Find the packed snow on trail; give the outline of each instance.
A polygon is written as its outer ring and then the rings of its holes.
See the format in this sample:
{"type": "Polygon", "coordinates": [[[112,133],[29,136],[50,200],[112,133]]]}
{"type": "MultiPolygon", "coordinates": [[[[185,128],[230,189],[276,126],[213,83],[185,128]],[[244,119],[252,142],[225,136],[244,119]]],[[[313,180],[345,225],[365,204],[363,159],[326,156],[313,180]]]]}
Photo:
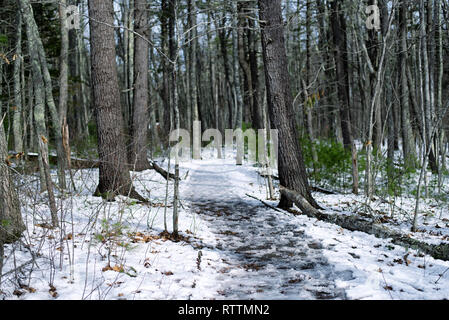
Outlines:
{"type": "MultiPolygon", "coordinates": [[[[5,263],[1,280],[1,297],[7,299],[292,299],[449,299],[449,263],[391,243],[390,239],[379,239],[361,232],[352,232],[335,225],[287,212],[279,212],[248,196],[253,196],[275,206],[277,201],[267,201],[266,182],[255,165],[236,166],[233,158],[217,159],[210,159],[180,162],[180,221],[181,239],[175,243],[164,230],[166,220],[167,232],[171,232],[172,220],[173,182],[169,182],[167,200],[166,195],[167,182],[153,170],[132,174],[134,184],[141,195],[151,200],[151,204],[140,204],[126,197],[118,197],[114,203],[92,196],[98,180],[97,169],[75,171],[75,190],[63,198],[58,194],[59,211],[63,214],[60,229],[49,228],[50,215],[45,194],[35,195],[38,184],[35,176],[25,176],[20,186],[23,218],[28,228],[21,241],[5,247],[5,263]]],[[[351,195],[326,195],[315,193],[314,198],[329,210],[349,210],[364,198],[351,195]]]]}

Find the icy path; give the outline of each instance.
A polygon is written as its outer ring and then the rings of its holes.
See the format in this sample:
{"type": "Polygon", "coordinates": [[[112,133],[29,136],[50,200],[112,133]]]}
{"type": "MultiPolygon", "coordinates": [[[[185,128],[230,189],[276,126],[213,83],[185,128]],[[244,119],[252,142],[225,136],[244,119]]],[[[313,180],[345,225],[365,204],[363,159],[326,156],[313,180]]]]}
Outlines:
{"type": "Polygon", "coordinates": [[[321,245],[306,235],[302,227],[293,221],[291,216],[269,209],[257,201],[245,196],[245,190],[257,180],[256,173],[244,167],[239,167],[229,160],[216,160],[204,162],[199,161],[189,165],[190,169],[189,178],[182,195],[193,214],[197,214],[216,238],[214,246],[221,258],[229,266],[220,270],[216,279],[218,283],[217,291],[223,298],[238,299],[345,299],[345,293],[335,285],[336,273],[323,255],[321,245]]]}

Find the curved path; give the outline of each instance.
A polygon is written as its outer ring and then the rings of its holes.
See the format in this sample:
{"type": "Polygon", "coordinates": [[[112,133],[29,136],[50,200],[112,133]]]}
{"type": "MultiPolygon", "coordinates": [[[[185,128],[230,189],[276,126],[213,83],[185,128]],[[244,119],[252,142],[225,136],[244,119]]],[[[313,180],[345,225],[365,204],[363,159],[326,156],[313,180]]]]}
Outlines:
{"type": "Polygon", "coordinates": [[[224,262],[230,267],[219,270],[218,279],[222,286],[216,290],[225,298],[232,299],[345,299],[345,292],[336,288],[335,281],[337,275],[322,253],[321,245],[304,234],[304,227],[291,222],[291,216],[269,209],[259,202],[244,195],[246,190],[253,189],[257,182],[257,174],[248,167],[238,167],[229,160],[214,160],[205,162],[195,162],[194,170],[189,173],[190,177],[183,192],[183,197],[192,212],[196,213],[213,233],[217,241],[215,247],[224,262]]]}

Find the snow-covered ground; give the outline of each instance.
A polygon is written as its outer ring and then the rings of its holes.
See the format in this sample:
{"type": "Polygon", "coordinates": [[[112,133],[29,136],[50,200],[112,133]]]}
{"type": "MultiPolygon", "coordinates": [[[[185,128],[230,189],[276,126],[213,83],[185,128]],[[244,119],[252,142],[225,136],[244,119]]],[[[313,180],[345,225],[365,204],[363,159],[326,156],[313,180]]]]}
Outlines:
{"type": "MultiPolygon", "coordinates": [[[[267,199],[265,182],[253,165],[236,166],[233,159],[218,160],[211,158],[207,160],[182,162],[180,190],[181,202],[179,223],[183,240],[174,242],[163,235],[165,215],[169,233],[172,223],[172,183],[168,185],[169,197],[165,207],[166,181],[153,171],[132,174],[135,186],[141,194],[151,200],[152,204],[138,204],[131,199],[119,197],[116,202],[108,202],[92,196],[98,177],[97,169],[77,171],[75,175],[76,192],[58,201],[63,217],[60,229],[52,230],[47,227],[50,217],[45,195],[36,195],[36,177],[27,177],[20,189],[24,220],[29,227],[21,242],[6,246],[1,290],[3,298],[12,299],[358,299],[449,299],[449,263],[391,243],[388,239],[379,239],[361,232],[351,232],[337,226],[298,215],[272,210],[246,194],[252,195],[263,200],[267,199]]],[[[362,198],[349,195],[328,196],[316,193],[315,197],[321,204],[331,209],[351,210],[362,198]]],[[[370,204],[381,211],[382,205],[370,204]]]]}

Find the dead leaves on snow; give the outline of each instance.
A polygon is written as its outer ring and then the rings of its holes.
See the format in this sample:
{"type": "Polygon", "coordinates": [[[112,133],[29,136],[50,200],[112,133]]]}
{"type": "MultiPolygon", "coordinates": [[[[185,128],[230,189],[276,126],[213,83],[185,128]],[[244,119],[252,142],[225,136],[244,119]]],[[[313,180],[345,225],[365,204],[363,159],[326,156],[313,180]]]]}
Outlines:
{"type": "Polygon", "coordinates": [[[13,291],[13,295],[19,297],[25,294],[26,292],[31,293],[35,293],[37,290],[35,288],[27,286],[22,284],[21,286],[20,284],[20,289],[23,289],[21,290],[17,289],[13,291]]]}
{"type": "Polygon", "coordinates": [[[108,265],[102,269],[102,272],[110,271],[114,271],[119,273],[123,273],[124,271],[124,269],[123,265],[116,265],[112,267],[113,266],[108,265]]]}
{"type": "Polygon", "coordinates": [[[165,231],[158,235],[154,235],[146,234],[141,232],[131,233],[127,235],[131,238],[131,243],[147,243],[152,242],[157,240],[166,241],[172,241],[176,242],[183,241],[189,243],[190,243],[190,236],[185,236],[178,234],[178,236],[176,237],[169,233],[165,231]]]}

